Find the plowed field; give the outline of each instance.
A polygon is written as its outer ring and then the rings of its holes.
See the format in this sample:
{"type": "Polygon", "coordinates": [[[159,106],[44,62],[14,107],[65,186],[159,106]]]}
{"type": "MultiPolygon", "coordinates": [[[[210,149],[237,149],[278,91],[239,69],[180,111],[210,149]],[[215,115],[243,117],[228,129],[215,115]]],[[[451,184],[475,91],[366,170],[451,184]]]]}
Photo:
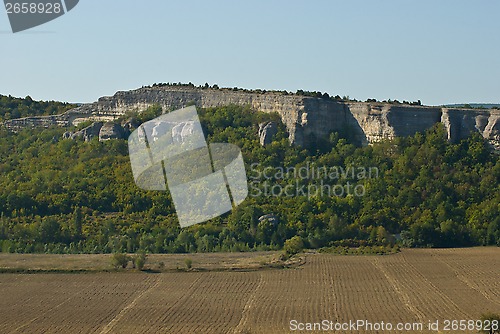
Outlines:
{"type": "MultiPolygon", "coordinates": [[[[444,320],[477,320],[481,314],[488,312],[500,313],[500,248],[474,248],[469,249],[423,250],[405,250],[398,254],[386,256],[344,256],[308,253],[302,266],[290,269],[274,269],[239,271],[206,271],[149,273],[136,272],[102,273],[80,273],[0,274],[0,333],[291,333],[291,320],[302,324],[319,322],[326,320],[336,323],[364,320],[374,323],[423,323],[423,329],[415,332],[438,333],[427,328],[429,322],[440,321],[440,332],[444,332],[444,320]]],[[[393,330],[358,330],[362,332],[395,333],[403,331],[393,330]]],[[[228,255],[206,254],[212,262],[219,256],[223,259],[228,255]]],[[[476,330],[455,331],[448,332],[476,333],[476,330]]],[[[329,332],[346,333],[359,331],[339,330],[329,332]]],[[[161,256],[168,268],[169,256],[161,256]]]]}

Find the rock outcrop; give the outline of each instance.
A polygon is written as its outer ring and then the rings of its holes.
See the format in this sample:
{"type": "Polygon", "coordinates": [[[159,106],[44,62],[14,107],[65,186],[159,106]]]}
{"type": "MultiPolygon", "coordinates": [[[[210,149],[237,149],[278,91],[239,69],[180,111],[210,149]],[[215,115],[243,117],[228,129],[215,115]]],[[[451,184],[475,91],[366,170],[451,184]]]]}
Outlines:
{"type": "Polygon", "coordinates": [[[439,107],[430,107],[403,105],[404,106],[376,103],[349,103],[348,108],[363,133],[363,144],[375,142],[400,136],[407,136],[412,135],[418,132],[422,132],[441,121],[442,109],[439,107]]]}
{"type": "Polygon", "coordinates": [[[103,141],[113,139],[124,139],[125,137],[125,130],[120,124],[112,122],[106,122],[101,128],[99,132],[99,141],[103,141]]]}
{"type": "Polygon", "coordinates": [[[279,114],[288,131],[290,142],[306,147],[321,138],[327,138],[332,131],[348,132],[355,141],[364,145],[385,139],[410,135],[424,131],[438,122],[442,122],[446,128],[450,140],[455,141],[468,136],[471,131],[478,131],[497,148],[500,148],[500,110],[455,109],[371,102],[346,102],[329,99],[309,97],[272,92],[261,93],[229,90],[230,89],[207,89],[177,86],[162,86],[164,87],[143,88],[131,91],[117,92],[113,97],[102,97],[97,102],[80,106],[61,115],[41,117],[32,117],[7,121],[4,125],[15,132],[19,128],[38,126],[47,127],[53,125],[65,126],[76,125],[83,121],[106,122],[113,121],[131,111],[142,111],[153,105],[159,105],[166,111],[192,104],[202,108],[225,106],[231,104],[250,106],[252,109],[270,113],[275,112],[279,114]]]}
{"type": "Polygon", "coordinates": [[[129,134],[135,130],[140,125],[138,121],[134,118],[132,117],[122,122],[121,125],[127,134],[129,134]]]}
{"type": "Polygon", "coordinates": [[[273,122],[266,122],[268,123],[263,123],[259,124],[259,129],[258,136],[259,134],[260,144],[263,146],[270,145],[273,140],[275,135],[277,134],[278,130],[277,124],[273,122]]]}
{"type": "Polygon", "coordinates": [[[94,137],[98,138],[102,127],[103,127],[103,123],[101,122],[94,122],[93,124],[80,130],[76,132],[65,132],[63,135],[63,139],[74,139],[72,140],[79,138],[84,140],[85,141],[91,141],[94,137]]]}
{"type": "Polygon", "coordinates": [[[457,141],[468,136],[471,132],[476,131],[481,133],[484,138],[488,139],[495,149],[500,149],[500,110],[492,110],[489,112],[485,112],[481,110],[453,109],[443,109],[441,121],[447,130],[449,139],[453,142],[457,141]]]}
{"type": "Polygon", "coordinates": [[[62,137],[65,139],[70,139],[74,140],[79,138],[85,141],[90,141],[94,138],[98,138],[100,142],[103,141],[113,139],[125,139],[130,132],[121,125],[117,123],[112,122],[108,122],[103,124],[103,122],[93,122],[90,126],[86,127],[81,130],[74,132],[65,132],[62,137]]]}
{"type": "Polygon", "coordinates": [[[279,217],[274,214],[267,214],[258,218],[259,222],[268,221],[274,225],[275,226],[277,226],[279,222],[279,217]]]}

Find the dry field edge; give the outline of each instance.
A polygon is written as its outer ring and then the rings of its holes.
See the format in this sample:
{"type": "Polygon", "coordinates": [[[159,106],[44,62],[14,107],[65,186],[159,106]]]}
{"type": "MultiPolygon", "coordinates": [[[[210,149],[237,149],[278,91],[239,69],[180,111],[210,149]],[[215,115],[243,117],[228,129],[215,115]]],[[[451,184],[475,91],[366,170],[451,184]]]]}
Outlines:
{"type": "MultiPolygon", "coordinates": [[[[290,268],[304,263],[304,255],[297,255],[285,262],[280,259],[281,252],[243,252],[241,253],[204,253],[182,254],[148,254],[146,264],[142,272],[151,273],[186,272],[184,271],[197,272],[249,271],[290,268]],[[186,268],[186,262],[189,258],[192,263],[192,268],[186,268]]],[[[113,267],[111,254],[16,254],[0,253],[0,273],[36,274],[51,273],[61,273],[65,274],[110,272],[122,273],[139,272],[139,270],[134,270],[130,261],[126,269],[113,267]]]]}

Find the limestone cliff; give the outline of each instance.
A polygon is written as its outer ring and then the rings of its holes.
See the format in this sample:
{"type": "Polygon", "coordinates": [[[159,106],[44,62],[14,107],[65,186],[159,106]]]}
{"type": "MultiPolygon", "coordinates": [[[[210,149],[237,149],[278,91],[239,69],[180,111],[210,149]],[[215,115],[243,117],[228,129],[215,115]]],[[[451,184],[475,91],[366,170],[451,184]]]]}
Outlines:
{"type": "Polygon", "coordinates": [[[165,111],[182,107],[192,103],[201,108],[224,106],[229,104],[247,105],[256,110],[279,113],[288,131],[291,142],[305,147],[318,139],[327,138],[332,131],[350,132],[352,138],[363,145],[398,136],[405,136],[424,131],[438,122],[442,122],[446,128],[450,140],[455,141],[465,137],[472,131],[478,131],[500,150],[500,110],[452,109],[437,107],[417,106],[381,103],[348,102],[271,92],[261,93],[237,91],[226,89],[208,89],[174,86],[163,87],[143,88],[131,91],[118,92],[113,96],[100,98],[97,102],[80,106],[61,115],[42,117],[33,117],[7,121],[4,125],[13,130],[24,127],[57,125],[64,126],[75,125],[83,121],[90,120],[104,122],[112,121],[130,111],[141,111],[152,105],[160,105],[165,111]]]}

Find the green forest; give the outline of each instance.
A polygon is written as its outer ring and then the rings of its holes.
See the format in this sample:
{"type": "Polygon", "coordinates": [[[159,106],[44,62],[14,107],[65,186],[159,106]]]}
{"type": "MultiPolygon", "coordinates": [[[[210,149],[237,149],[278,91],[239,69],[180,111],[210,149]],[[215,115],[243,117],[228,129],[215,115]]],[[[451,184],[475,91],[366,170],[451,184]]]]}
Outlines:
{"type": "Polygon", "coordinates": [[[0,95],[0,122],[11,119],[33,116],[57,115],[77,106],[74,104],[51,101],[35,101],[29,95],[24,98],[16,98],[16,97],[0,95]]]}
{"type": "MultiPolygon", "coordinates": [[[[0,251],[5,252],[34,253],[96,253],[129,252],[164,253],[275,250],[282,249],[288,239],[310,248],[383,246],[422,247],[458,247],[482,245],[500,245],[500,159],[477,133],[456,144],[447,142],[445,129],[439,124],[424,133],[362,147],[350,143],[348,129],[343,133],[331,133],[330,138],[308,149],[292,146],[278,115],[256,112],[247,107],[228,106],[198,110],[208,142],[228,142],[238,145],[242,150],[250,185],[250,196],[234,210],[208,222],[180,229],[169,192],[143,191],[133,181],[126,140],[93,141],[65,140],[61,138],[67,128],[29,129],[14,134],[0,128],[0,251]],[[279,130],[272,143],[264,147],[259,144],[258,123],[272,120],[279,124],[279,130]],[[273,189],[283,189],[287,186],[304,189],[345,189],[342,193],[316,192],[291,196],[277,196],[273,189]],[[302,171],[307,169],[342,171],[335,177],[315,177],[311,175],[282,175],[279,171],[302,171]],[[368,177],[362,174],[363,168],[378,172],[368,177]]],[[[27,100],[2,97],[0,108],[3,118],[51,113],[67,109],[69,104],[49,103],[34,107],[35,111],[20,106],[35,103],[27,100]]],[[[157,116],[161,111],[157,106],[135,116],[142,122],[157,116]]]]}

